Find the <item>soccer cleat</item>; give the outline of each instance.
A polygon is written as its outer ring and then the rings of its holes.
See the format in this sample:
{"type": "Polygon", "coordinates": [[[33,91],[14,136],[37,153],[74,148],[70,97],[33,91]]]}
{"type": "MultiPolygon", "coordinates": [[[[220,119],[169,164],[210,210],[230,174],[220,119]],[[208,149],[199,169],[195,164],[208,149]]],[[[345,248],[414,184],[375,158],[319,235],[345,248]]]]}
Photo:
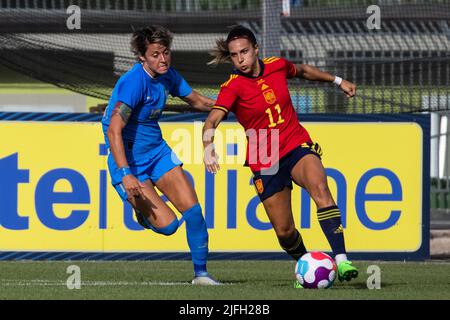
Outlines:
{"type": "Polygon", "coordinates": [[[357,278],[358,274],[358,272],[357,268],[352,265],[352,262],[348,261],[343,261],[339,263],[338,268],[338,278],[340,282],[344,281],[349,281],[353,278],[357,278]]]}
{"type": "Polygon", "coordinates": [[[214,279],[208,274],[208,273],[197,276],[196,275],[192,281],[193,286],[194,285],[221,285],[221,283],[214,279]]]}
{"type": "Polygon", "coordinates": [[[297,289],[302,289],[304,288],[297,279],[294,283],[294,288],[297,289]]]}

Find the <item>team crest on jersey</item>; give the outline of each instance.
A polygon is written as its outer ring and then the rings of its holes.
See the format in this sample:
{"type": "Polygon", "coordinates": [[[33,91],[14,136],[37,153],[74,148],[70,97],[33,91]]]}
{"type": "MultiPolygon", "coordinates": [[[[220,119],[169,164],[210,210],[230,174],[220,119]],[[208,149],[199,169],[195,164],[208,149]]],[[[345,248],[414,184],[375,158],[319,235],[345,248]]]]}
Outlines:
{"type": "Polygon", "coordinates": [[[262,194],[264,190],[264,186],[263,185],[262,179],[257,179],[255,182],[255,186],[259,194],[262,194]]]}
{"type": "Polygon", "coordinates": [[[264,96],[265,99],[268,104],[274,104],[276,101],[276,97],[274,91],[271,89],[270,89],[263,92],[264,96]]]}

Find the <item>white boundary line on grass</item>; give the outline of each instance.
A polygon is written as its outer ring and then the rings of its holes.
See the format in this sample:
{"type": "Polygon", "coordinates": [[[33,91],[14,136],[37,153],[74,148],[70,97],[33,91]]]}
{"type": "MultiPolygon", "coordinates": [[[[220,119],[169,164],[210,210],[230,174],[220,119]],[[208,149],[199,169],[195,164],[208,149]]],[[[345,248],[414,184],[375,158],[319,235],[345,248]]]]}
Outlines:
{"type": "MultiPolygon", "coordinates": [[[[158,281],[152,282],[151,281],[147,282],[119,281],[82,281],[81,284],[83,286],[122,286],[180,286],[192,286],[191,282],[162,282],[158,281]]],[[[66,286],[66,281],[52,280],[36,280],[14,279],[0,279],[0,287],[13,286],[11,287],[18,286],[66,286]]]]}

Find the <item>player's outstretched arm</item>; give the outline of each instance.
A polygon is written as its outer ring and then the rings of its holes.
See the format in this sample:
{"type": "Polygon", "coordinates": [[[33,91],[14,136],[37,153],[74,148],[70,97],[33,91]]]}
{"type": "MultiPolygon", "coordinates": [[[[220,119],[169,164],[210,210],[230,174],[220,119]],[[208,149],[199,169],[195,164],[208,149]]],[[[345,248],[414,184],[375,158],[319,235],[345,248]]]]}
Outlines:
{"type": "Polygon", "coordinates": [[[204,111],[209,112],[213,106],[214,106],[215,102],[214,100],[201,94],[194,90],[187,96],[180,98],[194,108],[200,111],[204,111]]]}
{"type": "Polygon", "coordinates": [[[205,121],[202,132],[203,134],[204,158],[204,163],[206,168],[208,172],[216,174],[220,167],[218,161],[218,155],[216,154],[213,141],[214,139],[215,130],[226,115],[226,113],[219,109],[212,109],[208,117],[205,121]]]}
{"type": "Polygon", "coordinates": [[[297,77],[304,78],[304,79],[312,81],[331,82],[335,83],[346,95],[348,98],[353,97],[356,93],[356,85],[351,82],[346,80],[322,71],[316,67],[306,64],[296,64],[297,72],[297,77]]]}

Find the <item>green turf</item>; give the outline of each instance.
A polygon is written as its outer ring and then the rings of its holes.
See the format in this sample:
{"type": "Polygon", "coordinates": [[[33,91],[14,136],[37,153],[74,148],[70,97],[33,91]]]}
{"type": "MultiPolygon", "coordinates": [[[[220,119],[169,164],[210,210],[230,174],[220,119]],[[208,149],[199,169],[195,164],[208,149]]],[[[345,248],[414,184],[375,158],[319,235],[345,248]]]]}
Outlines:
{"type": "Polygon", "coordinates": [[[63,261],[65,262],[0,262],[0,299],[152,299],[156,300],[197,299],[219,299],[223,300],[262,299],[288,300],[295,299],[450,299],[450,262],[395,263],[391,262],[356,262],[361,274],[356,281],[345,283],[336,282],[330,290],[319,290],[294,289],[293,261],[210,261],[209,271],[225,285],[214,287],[201,287],[189,285],[192,273],[189,261],[109,262],[63,261]],[[368,278],[367,267],[372,264],[378,265],[381,270],[381,289],[368,290],[366,283],[368,278]],[[66,282],[70,275],[66,272],[69,265],[78,265],[81,271],[81,289],[67,289],[66,282]]]}

